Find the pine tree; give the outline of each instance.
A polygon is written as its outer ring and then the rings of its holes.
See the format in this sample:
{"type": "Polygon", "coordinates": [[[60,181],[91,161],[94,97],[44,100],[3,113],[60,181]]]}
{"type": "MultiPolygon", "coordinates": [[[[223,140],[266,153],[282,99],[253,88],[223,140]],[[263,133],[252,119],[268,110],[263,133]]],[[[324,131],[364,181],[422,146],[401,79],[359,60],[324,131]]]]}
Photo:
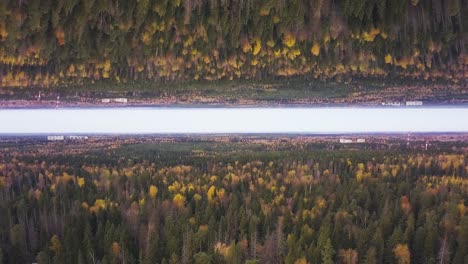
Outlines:
{"type": "Polygon", "coordinates": [[[377,264],[377,259],[375,247],[370,247],[367,251],[365,256],[364,259],[364,263],[367,264],[377,264]]]}
{"type": "Polygon", "coordinates": [[[438,255],[438,263],[441,264],[445,264],[449,262],[450,258],[449,246],[447,234],[445,234],[443,239],[442,240],[440,245],[440,249],[438,255]]]}
{"type": "Polygon", "coordinates": [[[149,246],[148,251],[145,258],[146,263],[154,263],[158,262],[158,255],[159,251],[158,250],[159,248],[157,235],[154,233],[150,235],[149,240],[149,246]]]}
{"type": "Polygon", "coordinates": [[[179,257],[174,253],[173,253],[170,258],[169,260],[169,264],[177,264],[181,263],[179,261],[179,257]]]}
{"type": "Polygon", "coordinates": [[[243,263],[243,251],[242,246],[240,242],[236,244],[234,241],[233,241],[228,248],[227,251],[225,258],[227,263],[232,264],[239,264],[243,263]]]}
{"type": "Polygon", "coordinates": [[[84,258],[83,254],[81,250],[79,250],[78,255],[78,264],[83,264],[87,263],[85,260],[85,256],[84,258]]]}
{"type": "Polygon", "coordinates": [[[257,230],[258,218],[254,215],[250,217],[249,226],[249,230],[250,238],[249,242],[250,256],[252,259],[257,259],[257,240],[258,232],[257,230]]]}
{"type": "Polygon", "coordinates": [[[194,263],[197,264],[208,264],[212,263],[212,257],[206,253],[204,252],[200,252],[194,255],[194,263]]]}
{"type": "Polygon", "coordinates": [[[47,264],[51,263],[50,261],[50,257],[47,251],[41,251],[37,254],[36,258],[35,258],[38,264],[47,264]]]}
{"type": "Polygon", "coordinates": [[[424,262],[428,264],[435,263],[436,261],[436,252],[438,236],[437,233],[435,217],[434,213],[430,213],[432,214],[428,214],[426,218],[426,222],[424,226],[425,231],[424,246],[424,257],[425,261],[424,262]]]}
{"type": "Polygon", "coordinates": [[[321,252],[322,258],[322,263],[325,264],[333,264],[333,257],[335,253],[330,239],[328,238],[325,243],[323,247],[321,252]]]}
{"type": "Polygon", "coordinates": [[[327,240],[330,239],[331,230],[331,215],[327,215],[321,225],[319,230],[319,234],[317,242],[317,247],[320,249],[318,250],[322,250],[322,249],[326,243],[327,240]]]}
{"type": "Polygon", "coordinates": [[[411,213],[408,218],[407,222],[407,226],[405,230],[404,239],[404,241],[409,242],[411,242],[410,239],[411,238],[413,237],[415,228],[415,220],[414,215],[415,214],[411,213]]]}
{"type": "Polygon", "coordinates": [[[423,227],[420,227],[416,230],[415,235],[413,241],[412,249],[414,253],[412,258],[413,262],[418,263],[423,263],[424,261],[424,238],[425,234],[424,229],[423,227]]]}
{"type": "Polygon", "coordinates": [[[93,239],[91,231],[91,227],[88,221],[85,222],[85,227],[83,241],[83,247],[84,249],[83,256],[86,261],[86,263],[95,263],[95,252],[93,243],[93,239]]]}
{"type": "Polygon", "coordinates": [[[403,236],[404,238],[404,236],[400,226],[397,226],[394,231],[385,244],[385,262],[388,263],[393,263],[395,262],[393,250],[396,244],[404,242],[403,236]]]}
{"type": "Polygon", "coordinates": [[[468,259],[468,216],[464,216],[461,221],[460,224],[460,228],[457,240],[457,247],[455,253],[454,260],[453,258],[453,263],[458,264],[462,264],[462,263],[466,264],[468,259]]]}
{"type": "Polygon", "coordinates": [[[379,229],[377,229],[373,238],[373,241],[372,241],[375,246],[376,255],[376,259],[377,263],[383,263],[384,259],[384,252],[385,244],[382,235],[382,231],[379,229]]]}

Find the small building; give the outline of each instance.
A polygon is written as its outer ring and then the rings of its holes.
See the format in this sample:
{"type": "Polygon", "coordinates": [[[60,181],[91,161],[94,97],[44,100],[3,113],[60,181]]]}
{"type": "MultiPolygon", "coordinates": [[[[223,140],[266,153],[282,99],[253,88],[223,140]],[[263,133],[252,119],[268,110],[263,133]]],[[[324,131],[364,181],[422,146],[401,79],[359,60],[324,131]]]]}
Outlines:
{"type": "Polygon", "coordinates": [[[341,138],[340,141],[340,143],[347,144],[354,142],[350,139],[345,139],[341,138]]]}
{"type": "Polygon", "coordinates": [[[87,140],[88,138],[88,136],[79,136],[73,135],[68,137],[70,138],[68,139],[73,140],[87,140]]]}
{"type": "Polygon", "coordinates": [[[103,103],[109,103],[113,102],[118,103],[127,103],[128,101],[128,99],[126,98],[105,98],[100,101],[103,103]]]}
{"type": "Polygon", "coordinates": [[[423,102],[421,101],[407,101],[406,104],[406,106],[422,106],[423,104],[423,102]]]}
{"type": "Polygon", "coordinates": [[[57,136],[47,136],[47,140],[50,141],[62,141],[64,140],[64,136],[63,135],[61,136],[55,135],[57,136]]]}
{"type": "Polygon", "coordinates": [[[396,107],[401,106],[401,103],[399,102],[382,102],[382,106],[392,106],[396,107]]]}
{"type": "Polygon", "coordinates": [[[357,143],[365,143],[366,141],[366,140],[362,138],[358,138],[360,139],[357,139],[357,143]]]}
{"type": "Polygon", "coordinates": [[[115,97],[114,102],[121,103],[127,103],[128,101],[128,99],[126,98],[116,98],[115,97]]]}

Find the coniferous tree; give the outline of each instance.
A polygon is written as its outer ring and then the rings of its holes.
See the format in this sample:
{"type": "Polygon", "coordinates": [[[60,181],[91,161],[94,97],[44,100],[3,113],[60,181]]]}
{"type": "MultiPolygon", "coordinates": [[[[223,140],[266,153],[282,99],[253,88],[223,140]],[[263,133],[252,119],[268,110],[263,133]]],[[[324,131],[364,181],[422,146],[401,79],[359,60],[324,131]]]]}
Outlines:
{"type": "Polygon", "coordinates": [[[322,257],[322,263],[327,264],[333,264],[333,257],[335,253],[335,252],[331,243],[331,240],[328,238],[323,246],[321,253],[322,257]]]}
{"type": "Polygon", "coordinates": [[[460,224],[460,228],[457,240],[457,246],[454,257],[453,262],[454,263],[465,263],[468,259],[468,217],[464,216],[460,224]]]}

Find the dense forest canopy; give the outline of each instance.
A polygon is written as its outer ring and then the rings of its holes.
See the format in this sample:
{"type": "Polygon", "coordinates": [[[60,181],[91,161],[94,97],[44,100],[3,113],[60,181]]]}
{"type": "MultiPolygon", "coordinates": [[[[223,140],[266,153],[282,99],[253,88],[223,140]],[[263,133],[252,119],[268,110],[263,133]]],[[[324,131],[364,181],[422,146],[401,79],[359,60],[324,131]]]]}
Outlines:
{"type": "Polygon", "coordinates": [[[424,151],[418,150],[399,151],[355,149],[319,150],[320,146],[296,145],[296,150],[266,151],[253,145],[243,149],[234,149],[235,144],[227,145],[206,144],[205,150],[196,150],[196,145],[151,145],[147,144],[82,154],[45,156],[28,146],[30,155],[9,146],[10,151],[0,154],[0,263],[79,263],[336,263],[448,263],[463,264],[468,262],[468,158],[466,151],[453,149],[424,151]]]}
{"type": "Polygon", "coordinates": [[[468,0],[273,0],[109,0],[105,1],[87,0],[1,0],[0,8],[0,87],[50,86],[54,85],[77,84],[102,79],[124,82],[136,80],[172,81],[264,78],[279,76],[307,76],[313,78],[348,80],[354,76],[384,76],[391,74],[429,79],[440,78],[456,81],[468,78],[468,55],[467,51],[468,25],[468,0]]]}

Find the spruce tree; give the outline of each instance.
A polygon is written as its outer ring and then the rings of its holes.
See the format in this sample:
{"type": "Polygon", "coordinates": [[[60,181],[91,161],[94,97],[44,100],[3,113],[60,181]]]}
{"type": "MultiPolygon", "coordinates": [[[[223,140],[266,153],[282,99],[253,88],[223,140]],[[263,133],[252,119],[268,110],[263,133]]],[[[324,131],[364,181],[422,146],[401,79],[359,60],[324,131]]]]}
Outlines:
{"type": "Polygon", "coordinates": [[[464,216],[461,221],[460,226],[460,228],[457,240],[457,245],[453,261],[454,264],[466,264],[468,260],[468,216],[464,216]]]}
{"type": "Polygon", "coordinates": [[[322,258],[322,263],[325,264],[333,264],[333,257],[335,253],[335,250],[334,250],[330,239],[328,238],[325,243],[323,247],[321,252],[322,258]]]}

